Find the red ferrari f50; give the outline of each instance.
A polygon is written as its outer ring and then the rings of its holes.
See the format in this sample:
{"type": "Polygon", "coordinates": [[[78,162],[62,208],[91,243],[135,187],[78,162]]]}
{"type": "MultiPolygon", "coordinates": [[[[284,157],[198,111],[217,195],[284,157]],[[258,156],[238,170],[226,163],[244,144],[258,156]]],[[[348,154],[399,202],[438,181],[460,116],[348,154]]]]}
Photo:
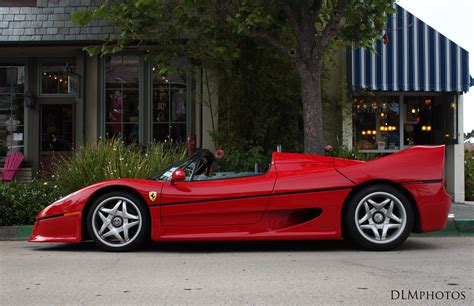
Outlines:
{"type": "Polygon", "coordinates": [[[111,251],[133,250],[150,238],[154,241],[262,240],[338,239],[349,238],[361,247],[372,250],[390,250],[402,244],[412,232],[429,232],[443,229],[446,225],[451,199],[445,190],[443,178],[444,146],[428,147],[418,146],[371,161],[366,162],[313,155],[286,153],[273,153],[271,165],[266,172],[216,172],[216,158],[207,150],[202,150],[186,160],[149,179],[121,179],[102,182],[86,187],[63,198],[43,209],[36,218],[32,236],[28,241],[39,242],[79,242],[90,238],[101,248],[111,251]]]}

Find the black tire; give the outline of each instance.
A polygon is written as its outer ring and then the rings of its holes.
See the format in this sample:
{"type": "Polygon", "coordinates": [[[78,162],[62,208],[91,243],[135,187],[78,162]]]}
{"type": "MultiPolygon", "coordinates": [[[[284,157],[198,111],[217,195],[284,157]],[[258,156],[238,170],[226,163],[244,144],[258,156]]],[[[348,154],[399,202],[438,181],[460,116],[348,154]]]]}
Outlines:
{"type": "Polygon", "coordinates": [[[148,209],[142,199],[130,193],[121,191],[113,191],[105,194],[96,199],[90,208],[87,215],[87,230],[94,243],[103,250],[119,252],[136,250],[143,246],[150,238],[150,218],[148,209]],[[104,225],[104,232],[100,231],[104,225]],[[107,216],[107,220],[101,219],[107,216]],[[125,201],[125,211],[123,206],[125,201]]]}
{"type": "Polygon", "coordinates": [[[358,246],[368,250],[379,251],[387,251],[399,247],[408,237],[412,231],[414,222],[414,216],[412,207],[408,198],[398,189],[388,185],[379,184],[368,186],[351,197],[350,201],[344,212],[343,219],[345,230],[345,234],[358,246]]]}

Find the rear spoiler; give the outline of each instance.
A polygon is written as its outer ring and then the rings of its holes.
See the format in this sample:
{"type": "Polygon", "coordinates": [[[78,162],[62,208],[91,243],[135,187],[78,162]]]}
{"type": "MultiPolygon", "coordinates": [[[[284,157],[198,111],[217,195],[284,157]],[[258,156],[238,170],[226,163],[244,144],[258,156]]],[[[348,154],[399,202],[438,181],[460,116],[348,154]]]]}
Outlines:
{"type": "Polygon", "coordinates": [[[407,182],[430,182],[443,181],[443,174],[445,154],[445,145],[438,146],[417,146],[383,157],[370,161],[364,163],[350,164],[339,163],[335,160],[335,168],[342,174],[356,184],[359,184],[369,180],[378,179],[388,180],[402,183],[407,182]]]}

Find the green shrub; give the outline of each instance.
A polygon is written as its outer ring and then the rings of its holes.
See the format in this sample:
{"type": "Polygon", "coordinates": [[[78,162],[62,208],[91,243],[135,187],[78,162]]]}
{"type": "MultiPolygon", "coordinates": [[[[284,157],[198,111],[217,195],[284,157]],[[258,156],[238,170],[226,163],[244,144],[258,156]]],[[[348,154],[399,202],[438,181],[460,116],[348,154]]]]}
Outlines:
{"type": "Polygon", "coordinates": [[[42,208],[53,202],[61,197],[61,195],[58,188],[46,182],[39,181],[27,182],[13,182],[7,183],[0,183],[0,226],[15,225],[26,225],[33,224],[35,218],[42,208]]]}
{"type": "Polygon", "coordinates": [[[241,147],[228,146],[224,148],[225,155],[218,163],[219,171],[253,171],[256,163],[265,168],[270,164],[271,160],[271,155],[266,153],[262,147],[255,145],[248,144],[241,147]]]}
{"type": "Polygon", "coordinates": [[[338,145],[334,146],[328,145],[325,148],[325,155],[335,157],[348,159],[361,160],[366,161],[375,159],[382,156],[379,154],[367,153],[359,152],[361,151],[357,148],[353,148],[349,149],[349,148],[343,145],[338,145]]]}
{"type": "Polygon", "coordinates": [[[469,201],[474,201],[474,161],[469,151],[465,150],[464,160],[465,162],[465,199],[469,201]]]}
{"type": "Polygon", "coordinates": [[[106,180],[120,178],[146,178],[176,162],[181,159],[185,158],[185,145],[171,142],[159,143],[154,143],[145,148],[142,148],[136,145],[125,145],[118,137],[110,140],[101,141],[97,144],[85,144],[73,153],[72,157],[66,158],[61,158],[54,163],[52,181],[63,192],[70,193],[94,183],[106,180]]]}

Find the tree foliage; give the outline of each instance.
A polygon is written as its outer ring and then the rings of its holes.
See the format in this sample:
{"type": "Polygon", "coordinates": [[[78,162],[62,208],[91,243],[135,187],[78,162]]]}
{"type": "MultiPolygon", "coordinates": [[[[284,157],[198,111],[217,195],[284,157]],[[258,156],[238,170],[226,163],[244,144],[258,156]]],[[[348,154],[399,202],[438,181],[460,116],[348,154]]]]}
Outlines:
{"type": "Polygon", "coordinates": [[[386,21],[385,14],[392,11],[390,6],[393,0],[372,0],[368,1],[352,0],[201,0],[135,0],[109,1],[105,0],[96,10],[77,12],[72,18],[76,22],[84,26],[94,19],[105,19],[117,30],[117,34],[109,37],[102,46],[88,48],[89,53],[106,55],[120,51],[129,46],[135,46],[151,54],[153,53],[152,45],[160,45],[160,60],[165,61],[176,54],[185,54],[201,61],[228,70],[234,61],[239,58],[239,37],[246,36],[258,43],[269,45],[288,57],[295,67],[300,79],[300,88],[303,105],[304,137],[305,151],[309,153],[323,153],[324,142],[321,100],[321,77],[323,58],[331,54],[332,47],[354,44],[360,46],[371,46],[374,39],[379,38],[386,21]]]}
{"type": "Polygon", "coordinates": [[[474,139],[474,130],[469,131],[471,132],[464,133],[464,141],[467,142],[471,140],[473,137],[474,139]]]}
{"type": "Polygon", "coordinates": [[[251,152],[252,148],[258,146],[262,148],[262,154],[269,156],[276,149],[277,145],[282,145],[285,150],[293,152],[303,152],[303,130],[301,97],[298,89],[299,83],[297,74],[288,58],[274,51],[270,47],[259,45],[247,38],[242,40],[239,46],[241,53],[240,57],[232,67],[229,73],[222,74],[219,80],[220,95],[219,102],[219,131],[213,135],[219,146],[227,152],[232,154],[237,150],[245,152],[251,152]]]}

